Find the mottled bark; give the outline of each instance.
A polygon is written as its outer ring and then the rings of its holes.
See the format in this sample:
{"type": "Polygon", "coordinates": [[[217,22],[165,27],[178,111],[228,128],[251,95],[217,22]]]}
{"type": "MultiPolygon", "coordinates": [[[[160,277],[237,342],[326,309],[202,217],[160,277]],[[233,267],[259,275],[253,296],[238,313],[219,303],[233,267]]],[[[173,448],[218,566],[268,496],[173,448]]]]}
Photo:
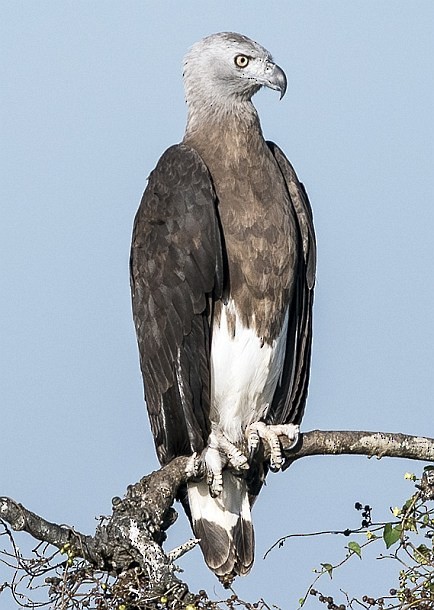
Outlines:
{"type": "Polygon", "coordinates": [[[412,436],[399,433],[394,433],[359,431],[326,431],[314,430],[301,435],[300,441],[295,450],[288,454],[284,469],[288,467],[292,462],[303,457],[315,455],[361,455],[380,458],[385,457],[393,457],[426,461],[434,461],[434,439],[426,437],[412,436]]]}
{"type": "Polygon", "coordinates": [[[129,486],[124,499],[116,497],[112,500],[113,514],[101,523],[97,528],[94,536],[85,535],[68,526],[53,524],[36,515],[10,498],[0,497],[0,517],[16,531],[25,531],[38,540],[44,541],[60,549],[68,545],[74,557],[81,557],[88,561],[95,569],[104,570],[115,576],[134,568],[143,573],[148,598],[156,598],[169,590],[178,598],[184,597],[188,591],[188,587],[175,576],[173,559],[183,551],[175,551],[166,555],[161,546],[166,536],[165,531],[175,520],[177,515],[172,506],[179,486],[186,481],[190,458],[181,457],[174,460],[167,466],[142,478],[137,484],[129,486]]]}

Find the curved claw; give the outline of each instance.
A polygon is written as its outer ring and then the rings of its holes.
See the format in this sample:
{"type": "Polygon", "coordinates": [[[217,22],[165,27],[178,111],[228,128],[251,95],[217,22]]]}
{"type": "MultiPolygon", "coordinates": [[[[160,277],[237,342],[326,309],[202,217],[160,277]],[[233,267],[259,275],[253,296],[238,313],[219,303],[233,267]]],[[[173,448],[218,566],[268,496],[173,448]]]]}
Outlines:
{"type": "Polygon", "coordinates": [[[197,452],[194,452],[190,457],[188,461],[186,466],[185,473],[188,479],[198,478],[201,473],[201,459],[197,452]]]}
{"type": "Polygon", "coordinates": [[[223,488],[223,480],[222,471],[225,464],[224,463],[221,455],[218,449],[209,445],[202,454],[202,459],[205,467],[206,479],[212,497],[217,497],[221,492],[223,488]]]}
{"type": "Polygon", "coordinates": [[[292,424],[268,425],[263,422],[255,422],[247,428],[247,439],[250,453],[254,452],[257,448],[260,440],[262,440],[265,446],[266,453],[268,453],[270,458],[270,470],[277,471],[282,468],[285,458],[283,454],[282,447],[287,450],[295,446],[299,437],[299,426],[292,424]]]}
{"type": "Polygon", "coordinates": [[[227,466],[240,473],[249,468],[248,459],[236,446],[225,437],[223,433],[214,430],[210,435],[209,440],[209,444],[203,452],[201,458],[205,467],[206,475],[206,479],[212,496],[217,497],[221,492],[223,488],[223,479],[222,470],[227,466]]]}

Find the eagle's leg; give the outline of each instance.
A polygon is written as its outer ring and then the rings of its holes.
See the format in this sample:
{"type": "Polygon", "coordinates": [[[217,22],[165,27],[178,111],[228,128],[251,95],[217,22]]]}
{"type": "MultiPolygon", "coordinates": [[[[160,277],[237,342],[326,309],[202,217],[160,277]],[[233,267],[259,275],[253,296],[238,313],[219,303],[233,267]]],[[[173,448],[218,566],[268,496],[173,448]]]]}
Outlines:
{"type": "Polygon", "coordinates": [[[282,451],[282,447],[286,450],[293,448],[298,443],[299,433],[299,426],[292,424],[286,424],[268,425],[263,422],[254,422],[246,429],[247,440],[250,453],[254,452],[258,446],[261,439],[265,446],[265,452],[270,454],[270,469],[277,472],[282,466],[285,459],[282,451]]]}
{"type": "Polygon", "coordinates": [[[210,493],[213,497],[217,497],[221,492],[223,488],[223,477],[222,472],[225,465],[235,470],[243,470],[249,467],[247,458],[234,444],[230,442],[222,432],[214,430],[210,433],[208,445],[202,454],[202,459],[205,465],[207,482],[210,489],[210,493]]]}

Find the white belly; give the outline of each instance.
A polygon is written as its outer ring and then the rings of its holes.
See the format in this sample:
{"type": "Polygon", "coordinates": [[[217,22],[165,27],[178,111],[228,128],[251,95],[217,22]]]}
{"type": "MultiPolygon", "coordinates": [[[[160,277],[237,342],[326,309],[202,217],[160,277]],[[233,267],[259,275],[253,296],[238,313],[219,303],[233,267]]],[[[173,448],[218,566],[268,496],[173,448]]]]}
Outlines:
{"type": "Polygon", "coordinates": [[[216,323],[213,328],[211,352],[211,421],[232,442],[236,443],[241,439],[245,429],[250,423],[257,421],[266,413],[273,396],[283,368],[288,320],[287,314],[281,332],[271,345],[263,344],[253,329],[243,326],[234,306],[233,301],[229,301],[228,306],[223,306],[219,327],[216,323]],[[227,311],[236,315],[235,334],[228,332],[227,311]]]}

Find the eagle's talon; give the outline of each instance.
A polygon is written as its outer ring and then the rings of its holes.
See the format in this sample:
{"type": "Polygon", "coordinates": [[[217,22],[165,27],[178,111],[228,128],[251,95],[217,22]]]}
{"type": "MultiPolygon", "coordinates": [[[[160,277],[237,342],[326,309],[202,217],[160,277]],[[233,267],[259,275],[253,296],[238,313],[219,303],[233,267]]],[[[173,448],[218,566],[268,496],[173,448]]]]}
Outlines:
{"type": "Polygon", "coordinates": [[[276,433],[279,437],[282,447],[286,451],[293,449],[297,444],[299,440],[300,436],[300,426],[294,424],[278,425],[276,433]]]}
{"type": "Polygon", "coordinates": [[[217,451],[220,456],[220,465],[222,469],[226,465],[235,470],[243,470],[249,468],[247,457],[230,441],[228,439],[222,432],[214,430],[210,435],[209,440],[209,450],[217,451]]]}
{"type": "Polygon", "coordinates": [[[209,485],[210,495],[215,498],[219,496],[221,493],[223,489],[223,476],[221,471],[217,473],[212,473],[212,480],[210,484],[209,485]]]}
{"type": "Polygon", "coordinates": [[[228,460],[228,465],[235,470],[244,470],[249,468],[248,460],[246,456],[240,451],[237,448],[235,453],[228,453],[226,456],[228,460]]]}
{"type": "Polygon", "coordinates": [[[286,450],[293,448],[297,444],[299,436],[299,425],[290,424],[268,425],[263,422],[255,422],[247,428],[247,434],[248,444],[251,449],[256,447],[261,439],[265,446],[265,452],[269,455],[270,463],[270,470],[276,472],[281,469],[285,461],[282,448],[286,450]]]}
{"type": "Polygon", "coordinates": [[[249,456],[253,456],[259,446],[260,438],[257,430],[251,426],[249,426],[247,430],[247,444],[249,452],[249,456]]]}
{"type": "Polygon", "coordinates": [[[200,455],[195,451],[189,458],[185,469],[185,473],[188,479],[192,479],[200,477],[202,468],[202,463],[200,455]]]}
{"type": "Polygon", "coordinates": [[[208,484],[211,496],[216,497],[220,495],[223,489],[223,476],[222,472],[225,467],[229,468],[235,473],[239,475],[245,470],[249,468],[249,463],[247,457],[231,442],[219,431],[214,430],[209,437],[209,443],[205,450],[202,452],[201,461],[205,469],[207,485],[208,484]]]}
{"type": "Polygon", "coordinates": [[[213,444],[208,445],[202,454],[202,462],[205,468],[206,476],[206,480],[212,497],[217,497],[221,492],[223,488],[223,480],[222,471],[227,463],[227,459],[225,459],[218,447],[213,444]]]}
{"type": "Polygon", "coordinates": [[[206,467],[206,479],[210,494],[214,498],[219,496],[223,489],[223,478],[222,471],[212,471],[210,468],[206,467]]]}

